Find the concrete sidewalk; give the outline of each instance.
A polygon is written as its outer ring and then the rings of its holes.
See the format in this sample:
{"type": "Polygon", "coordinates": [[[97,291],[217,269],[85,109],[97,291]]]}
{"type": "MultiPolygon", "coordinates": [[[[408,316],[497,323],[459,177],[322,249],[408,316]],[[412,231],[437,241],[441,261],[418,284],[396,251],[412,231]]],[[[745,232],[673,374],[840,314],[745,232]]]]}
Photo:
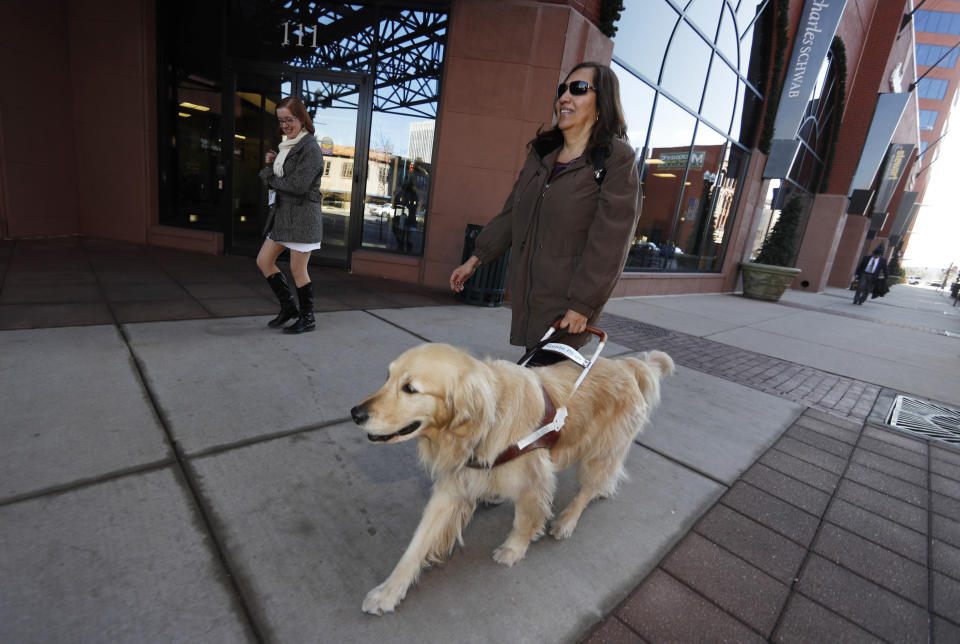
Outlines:
{"type": "MultiPolygon", "coordinates": [[[[960,400],[960,312],[934,291],[897,285],[887,297],[855,308],[844,291],[788,294],[779,305],[727,295],[626,298],[610,302],[602,326],[612,335],[607,357],[660,347],[674,355],[679,371],[664,383],[664,402],[627,460],[630,479],[612,499],[592,503],[569,541],[540,540],[511,570],[495,564],[490,555],[511,528],[512,507],[480,509],[448,562],[425,571],[394,616],[370,617],[359,611],[364,594],[388,575],[408,543],[431,489],[411,444],[372,446],[348,419],[349,408],[381,384],[390,359],[422,341],[449,341],[482,356],[513,358],[519,353],[506,342],[510,311],[462,306],[445,293],[317,268],[318,332],[292,337],[263,329],[273,307],[251,259],[207,257],[87,240],[0,246],[0,357],[3,452],[0,465],[0,640],[22,642],[179,641],[228,642],[617,641],[830,639],[830,634],[886,639],[925,639],[928,616],[936,641],[951,641],[960,628],[960,449],[891,430],[884,422],[892,395],[901,392],[955,407],[960,400]],[[849,592],[880,596],[883,602],[864,613],[849,592]],[[85,326],[65,325],[75,308],[85,326]]],[[[569,471],[562,476],[555,507],[562,507],[575,491],[569,471]]]]}

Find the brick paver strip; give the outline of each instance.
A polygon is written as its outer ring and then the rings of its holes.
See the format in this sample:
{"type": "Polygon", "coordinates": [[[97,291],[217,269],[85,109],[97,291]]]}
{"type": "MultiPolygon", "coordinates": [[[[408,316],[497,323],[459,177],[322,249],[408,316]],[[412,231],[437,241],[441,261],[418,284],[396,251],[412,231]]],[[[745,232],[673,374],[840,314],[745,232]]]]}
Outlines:
{"type": "Polygon", "coordinates": [[[703,596],[707,597],[722,609],[758,631],[764,636],[769,636],[786,602],[790,587],[765,574],[745,561],[696,533],[691,533],[681,543],[663,562],[662,569],[703,596]]]}
{"type": "Polygon", "coordinates": [[[960,502],[942,494],[934,493],[932,496],[932,508],[935,513],[943,515],[960,523],[960,502]]]}
{"type": "Polygon", "coordinates": [[[932,535],[937,539],[950,544],[956,547],[960,548],[960,522],[951,519],[947,517],[936,513],[936,509],[933,507],[932,522],[932,535]]]}
{"type": "Polygon", "coordinates": [[[842,642],[852,644],[876,644],[877,638],[850,621],[799,594],[794,594],[791,598],[782,619],[781,627],[778,633],[778,642],[795,642],[799,643],[816,642],[842,642]]]}
{"type": "MultiPolygon", "coordinates": [[[[720,499],[618,609],[589,637],[588,642],[669,641],[763,641],[786,642],[835,641],[960,642],[960,450],[882,427],[834,416],[832,412],[808,408],[720,499]]],[[[804,370],[783,369],[798,378],[804,370]]]]}
{"type": "Polygon", "coordinates": [[[867,540],[885,547],[910,559],[923,566],[927,566],[928,546],[926,535],[879,516],[836,497],[825,516],[826,521],[860,536],[867,540]]]}
{"type": "Polygon", "coordinates": [[[699,337],[665,329],[605,312],[598,322],[598,326],[606,331],[611,341],[635,350],[649,350],[658,349],[669,353],[677,364],[723,378],[762,391],[794,400],[813,408],[862,423],[869,414],[881,389],[878,385],[863,382],[699,337]]]}

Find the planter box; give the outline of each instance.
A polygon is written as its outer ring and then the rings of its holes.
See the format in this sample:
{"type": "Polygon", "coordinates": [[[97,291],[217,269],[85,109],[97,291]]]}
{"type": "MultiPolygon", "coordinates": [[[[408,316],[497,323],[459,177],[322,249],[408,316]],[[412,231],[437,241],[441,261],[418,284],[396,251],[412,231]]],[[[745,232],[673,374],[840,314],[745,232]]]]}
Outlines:
{"type": "Polygon", "coordinates": [[[795,276],[800,273],[802,269],[746,262],[741,262],[740,266],[743,279],[743,289],[744,295],[751,298],[772,301],[778,301],[795,276]]]}

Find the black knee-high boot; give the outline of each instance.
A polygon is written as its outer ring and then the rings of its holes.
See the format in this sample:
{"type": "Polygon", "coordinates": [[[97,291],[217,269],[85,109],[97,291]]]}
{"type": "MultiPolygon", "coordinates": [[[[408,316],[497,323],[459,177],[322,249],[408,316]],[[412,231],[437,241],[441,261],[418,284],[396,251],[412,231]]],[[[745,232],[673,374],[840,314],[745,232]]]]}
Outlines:
{"type": "Polygon", "coordinates": [[[289,320],[299,316],[299,310],[292,294],[282,272],[278,272],[266,278],[281,306],[281,309],[277,317],[268,322],[268,326],[272,328],[280,327],[289,320]]]}
{"type": "Polygon", "coordinates": [[[284,328],[284,333],[297,334],[315,330],[316,326],[313,309],[313,294],[312,281],[296,289],[300,307],[300,311],[298,319],[292,324],[284,328]]]}

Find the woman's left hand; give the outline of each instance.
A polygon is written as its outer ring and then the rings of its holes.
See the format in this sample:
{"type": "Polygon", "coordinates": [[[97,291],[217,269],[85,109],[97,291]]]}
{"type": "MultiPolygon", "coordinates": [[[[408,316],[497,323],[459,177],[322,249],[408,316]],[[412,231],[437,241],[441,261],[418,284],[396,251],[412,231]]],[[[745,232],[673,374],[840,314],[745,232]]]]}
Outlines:
{"type": "Polygon", "coordinates": [[[575,334],[585,331],[587,323],[587,317],[569,308],[559,324],[560,329],[566,328],[568,333],[575,334]]]}

